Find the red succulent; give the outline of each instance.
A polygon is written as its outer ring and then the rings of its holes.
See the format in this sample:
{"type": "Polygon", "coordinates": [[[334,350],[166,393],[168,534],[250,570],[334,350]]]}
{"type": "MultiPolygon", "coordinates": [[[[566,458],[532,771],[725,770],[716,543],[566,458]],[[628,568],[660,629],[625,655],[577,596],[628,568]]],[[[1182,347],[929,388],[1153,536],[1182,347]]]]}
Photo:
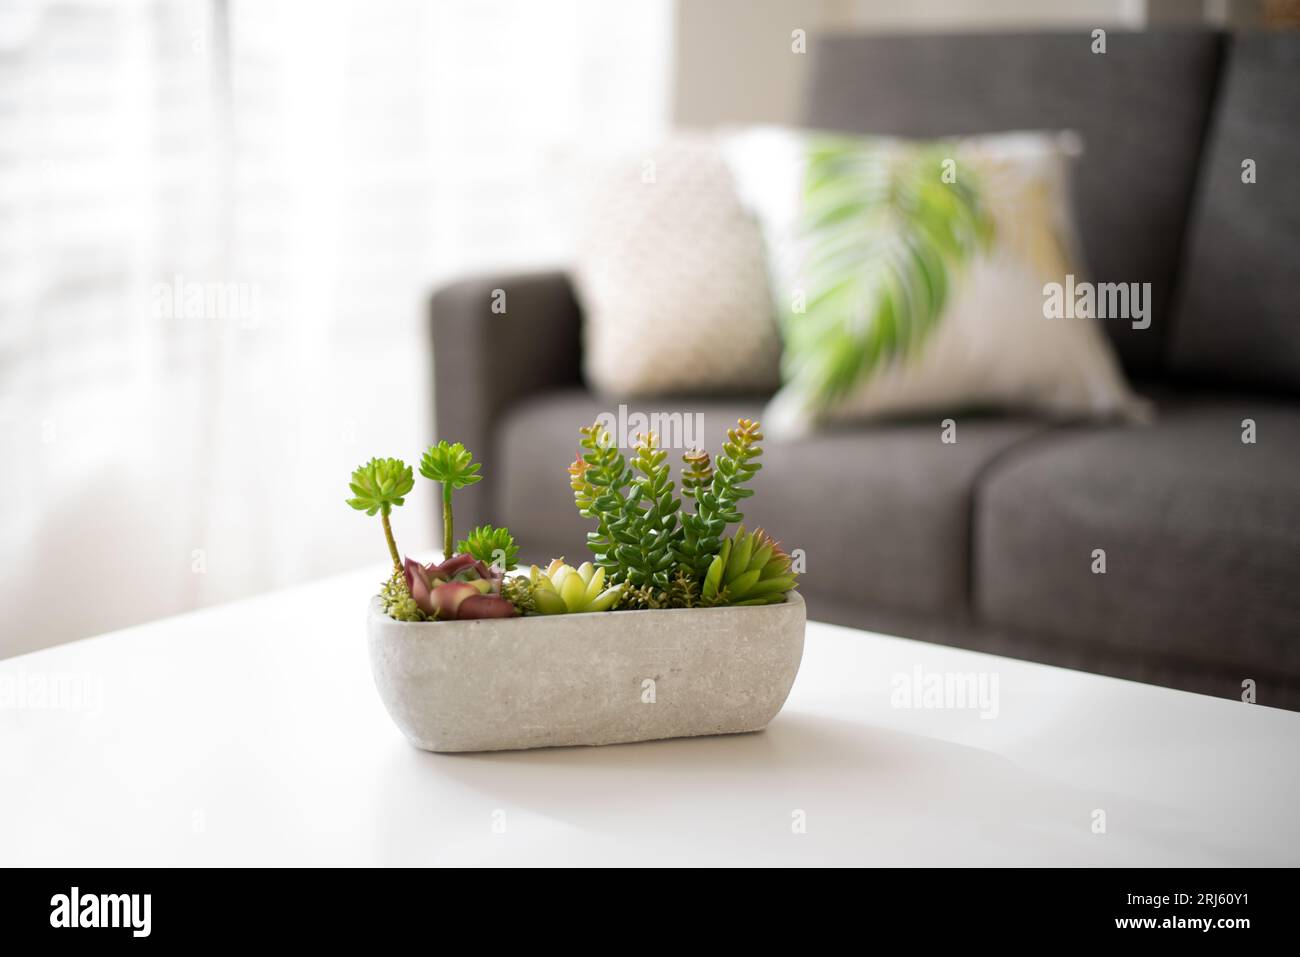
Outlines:
{"type": "Polygon", "coordinates": [[[500,595],[503,572],[467,554],[459,554],[439,563],[424,566],[407,557],[404,569],[407,585],[412,598],[427,616],[441,620],[460,620],[511,617],[517,613],[512,603],[500,595]]]}

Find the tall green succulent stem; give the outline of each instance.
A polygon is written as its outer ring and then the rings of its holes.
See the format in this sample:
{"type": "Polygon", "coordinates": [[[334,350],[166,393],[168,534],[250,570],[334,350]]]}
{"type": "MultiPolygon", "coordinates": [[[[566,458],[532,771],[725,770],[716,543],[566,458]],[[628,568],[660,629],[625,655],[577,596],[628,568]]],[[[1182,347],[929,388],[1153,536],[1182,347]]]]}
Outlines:
{"type": "Polygon", "coordinates": [[[369,516],[380,514],[385,537],[395,569],[400,570],[402,565],[392,532],[389,515],[392,509],[403,504],[405,496],[412,490],[414,483],[412,469],[399,459],[389,458],[374,458],[353,471],[349,487],[354,496],[345,502],[354,509],[365,512],[369,516]]]}
{"type": "Polygon", "coordinates": [[[444,560],[451,557],[454,553],[454,541],[455,543],[453,524],[452,498],[453,490],[452,483],[443,483],[443,520],[444,542],[443,554],[444,560]]]}
{"type": "Polygon", "coordinates": [[[687,453],[683,458],[686,465],[683,480],[683,492],[695,501],[694,513],[684,513],[681,519],[684,531],[680,547],[681,557],[701,580],[706,575],[713,560],[720,550],[727,525],[743,521],[740,503],[754,493],[746,486],[762,466],[757,460],[762,454],[761,443],[764,437],[757,421],[739,419],[735,428],[728,430],[726,442],[712,467],[706,454],[697,450],[687,453]]]}
{"type": "Polygon", "coordinates": [[[381,514],[381,520],[387,543],[393,563],[395,569],[401,570],[402,564],[392,531],[388,512],[384,510],[381,514]]]}
{"type": "Polygon", "coordinates": [[[453,444],[443,440],[427,449],[421,460],[420,473],[430,480],[440,484],[443,500],[444,559],[450,558],[454,553],[455,542],[452,512],[452,497],[455,489],[478,483],[482,476],[478,474],[481,464],[472,462],[472,454],[459,442],[453,444]]]}

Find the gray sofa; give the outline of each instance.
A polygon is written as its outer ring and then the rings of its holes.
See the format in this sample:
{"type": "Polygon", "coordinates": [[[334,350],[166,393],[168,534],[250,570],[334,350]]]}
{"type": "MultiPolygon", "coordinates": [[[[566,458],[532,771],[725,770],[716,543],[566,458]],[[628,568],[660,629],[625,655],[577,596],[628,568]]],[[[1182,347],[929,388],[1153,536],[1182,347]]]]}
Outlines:
{"type": "MultiPolygon", "coordinates": [[[[812,45],[807,126],[916,137],[1032,128],[1079,130],[1086,144],[1075,182],[1077,214],[1091,274],[1100,281],[1151,281],[1155,314],[1148,330],[1111,320],[1106,327],[1133,383],[1158,406],[1158,419],[1148,427],[1057,425],[1025,415],[975,415],[957,408],[958,443],[939,442],[939,416],[828,431],[794,443],[770,443],[748,516],[808,555],[802,589],[814,618],[1233,698],[1252,679],[1260,704],[1300,709],[1300,128],[1300,35],[1111,31],[1105,54],[1093,54],[1087,33],[826,38],[812,45]],[[1255,160],[1257,183],[1241,182],[1244,159],[1255,160]],[[1106,574],[1091,571],[1095,548],[1106,550],[1106,574]],[[1244,419],[1254,420],[1257,442],[1242,443],[1244,419]]],[[[487,479],[458,498],[460,521],[508,524],[531,558],[582,557],[588,523],[576,515],[563,470],[575,454],[577,429],[620,401],[591,394],[581,380],[580,308],[563,273],[469,279],[439,290],[432,299],[437,435],[464,441],[480,454],[487,479]],[[491,313],[492,289],[507,290],[508,315],[491,313]]],[[[710,449],[738,415],[759,415],[766,397],[702,397],[629,403],[644,411],[703,412],[710,449]]]]}

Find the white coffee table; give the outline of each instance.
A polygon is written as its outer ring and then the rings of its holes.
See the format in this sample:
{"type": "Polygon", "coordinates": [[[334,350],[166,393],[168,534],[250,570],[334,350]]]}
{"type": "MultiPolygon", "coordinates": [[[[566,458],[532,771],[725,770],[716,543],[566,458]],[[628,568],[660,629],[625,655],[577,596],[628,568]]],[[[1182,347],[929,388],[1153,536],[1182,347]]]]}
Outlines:
{"type": "Polygon", "coordinates": [[[373,569],[0,662],[0,689],[11,697],[0,708],[0,865],[471,864],[1060,864],[1065,865],[1300,864],[1300,715],[819,624],[809,624],[803,668],[785,708],[765,733],[596,748],[440,756],[413,749],[390,722],[370,682],[363,624],[366,600],[382,573],[373,569]],[[895,708],[895,675],[915,676],[969,673],[998,676],[997,717],[982,718],[979,709],[895,708]],[[38,707],[41,688],[63,695],[60,708],[38,707]]]}

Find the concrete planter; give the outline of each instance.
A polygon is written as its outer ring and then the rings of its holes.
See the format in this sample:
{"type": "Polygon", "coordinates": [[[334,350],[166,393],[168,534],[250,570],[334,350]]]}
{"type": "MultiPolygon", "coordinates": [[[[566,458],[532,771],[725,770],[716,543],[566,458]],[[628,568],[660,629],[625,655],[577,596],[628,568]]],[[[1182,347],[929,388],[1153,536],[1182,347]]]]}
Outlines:
{"type": "Polygon", "coordinates": [[[629,742],[687,736],[745,732],[763,729],[783,707],[800,665],[804,641],[805,604],[796,592],[785,603],[765,606],[615,612],[430,623],[398,623],[384,614],[377,598],[371,601],[368,623],[369,653],[374,681],[390,716],[410,741],[422,749],[443,752],[480,751],[629,742]]]}

